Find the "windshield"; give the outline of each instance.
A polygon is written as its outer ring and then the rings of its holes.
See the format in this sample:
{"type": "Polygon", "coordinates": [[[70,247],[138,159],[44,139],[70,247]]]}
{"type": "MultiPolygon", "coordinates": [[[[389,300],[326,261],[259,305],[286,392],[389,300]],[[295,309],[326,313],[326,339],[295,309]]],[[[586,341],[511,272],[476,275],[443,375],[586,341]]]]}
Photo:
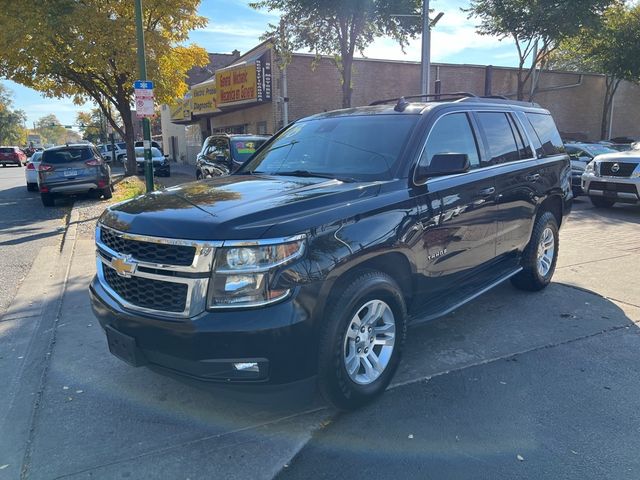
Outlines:
{"type": "Polygon", "coordinates": [[[588,145],[590,146],[585,146],[584,149],[592,155],[594,156],[611,153],[618,153],[618,151],[614,149],[605,146],[595,145],[588,145]]]}
{"type": "MultiPolygon", "coordinates": [[[[157,148],[153,147],[152,146],[151,151],[152,157],[162,157],[163,155],[157,148]]],[[[135,147],[136,157],[144,157],[144,147],[135,147]]]]}
{"type": "Polygon", "coordinates": [[[255,152],[267,139],[265,138],[256,138],[252,139],[233,140],[231,141],[232,155],[235,161],[239,163],[243,163],[251,157],[255,152]]]}
{"type": "Polygon", "coordinates": [[[237,173],[259,173],[273,175],[303,175],[310,176],[315,173],[322,177],[343,178],[365,181],[390,179],[394,173],[402,148],[418,119],[418,115],[345,116],[312,120],[297,123],[286,130],[266,148],[259,153],[237,173]]]}
{"type": "Polygon", "coordinates": [[[34,153],[31,158],[31,162],[35,162],[40,161],[40,157],[42,156],[42,152],[38,151],[34,153]]]}

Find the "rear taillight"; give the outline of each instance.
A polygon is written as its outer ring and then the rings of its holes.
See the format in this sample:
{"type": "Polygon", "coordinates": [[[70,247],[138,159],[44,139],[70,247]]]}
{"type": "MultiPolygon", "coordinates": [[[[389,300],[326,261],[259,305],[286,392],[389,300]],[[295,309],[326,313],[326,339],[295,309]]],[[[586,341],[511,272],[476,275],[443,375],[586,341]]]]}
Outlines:
{"type": "Polygon", "coordinates": [[[44,185],[41,185],[40,188],[40,192],[44,193],[48,193],[49,191],[48,187],[44,185]]]}
{"type": "Polygon", "coordinates": [[[40,164],[38,168],[38,171],[43,171],[47,172],[55,170],[53,169],[55,168],[51,165],[45,164],[40,164]]]}
{"type": "Polygon", "coordinates": [[[35,170],[35,167],[33,163],[29,162],[28,161],[26,168],[28,170],[35,170]]]}
{"type": "Polygon", "coordinates": [[[99,159],[95,159],[95,158],[85,162],[86,165],[89,166],[97,166],[102,165],[102,161],[99,159]]]}
{"type": "Polygon", "coordinates": [[[102,180],[98,181],[97,184],[98,188],[105,188],[106,186],[106,181],[102,180]]]}

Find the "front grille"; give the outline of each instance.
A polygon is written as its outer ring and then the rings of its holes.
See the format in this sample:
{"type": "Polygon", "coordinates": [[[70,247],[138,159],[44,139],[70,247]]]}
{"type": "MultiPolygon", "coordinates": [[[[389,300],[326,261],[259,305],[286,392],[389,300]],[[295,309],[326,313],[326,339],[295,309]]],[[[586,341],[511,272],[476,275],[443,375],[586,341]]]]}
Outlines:
{"type": "Polygon", "coordinates": [[[626,184],[622,183],[608,182],[592,181],[589,185],[589,190],[614,191],[614,192],[627,193],[638,194],[635,184],[626,184]]]}
{"type": "Polygon", "coordinates": [[[129,239],[119,235],[112,231],[105,228],[100,228],[100,236],[102,243],[118,253],[130,255],[138,261],[179,266],[190,266],[193,262],[196,250],[194,246],[162,244],[129,239]]]}
{"type": "Polygon", "coordinates": [[[617,177],[626,178],[630,177],[632,173],[635,169],[637,167],[637,163],[613,162],[601,162],[600,167],[600,174],[604,176],[610,176],[617,177]],[[612,171],[612,166],[618,164],[619,169],[615,172],[612,171]]]}
{"type": "Polygon", "coordinates": [[[109,286],[115,293],[128,302],[136,306],[156,310],[179,313],[185,311],[188,289],[188,285],[179,283],[155,280],[141,277],[122,277],[113,269],[103,263],[102,267],[104,278],[109,286]]]}

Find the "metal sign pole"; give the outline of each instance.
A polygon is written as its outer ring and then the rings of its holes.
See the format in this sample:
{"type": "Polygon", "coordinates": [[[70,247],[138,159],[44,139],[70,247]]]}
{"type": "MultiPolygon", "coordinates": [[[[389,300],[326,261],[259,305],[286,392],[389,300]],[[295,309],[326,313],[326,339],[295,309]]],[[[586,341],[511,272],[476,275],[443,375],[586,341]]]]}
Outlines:
{"type": "MultiPolygon", "coordinates": [[[[142,0],[135,0],[136,27],[137,37],[137,51],[140,80],[147,81],[146,68],[144,34],[142,22],[142,0]]],[[[144,159],[145,182],[147,192],[154,191],[153,175],[151,155],[151,132],[149,119],[145,116],[142,120],[143,131],[144,159]]]]}

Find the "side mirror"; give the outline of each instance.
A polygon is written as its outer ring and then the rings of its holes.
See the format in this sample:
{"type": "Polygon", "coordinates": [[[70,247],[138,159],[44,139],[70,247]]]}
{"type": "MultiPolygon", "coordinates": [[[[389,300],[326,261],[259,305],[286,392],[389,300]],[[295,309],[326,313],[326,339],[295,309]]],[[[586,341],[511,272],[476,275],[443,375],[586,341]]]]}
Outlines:
{"type": "Polygon", "coordinates": [[[464,173],[470,170],[471,165],[467,154],[451,153],[438,154],[433,156],[428,166],[418,165],[415,177],[416,183],[421,184],[427,179],[431,177],[443,176],[464,173]]]}

